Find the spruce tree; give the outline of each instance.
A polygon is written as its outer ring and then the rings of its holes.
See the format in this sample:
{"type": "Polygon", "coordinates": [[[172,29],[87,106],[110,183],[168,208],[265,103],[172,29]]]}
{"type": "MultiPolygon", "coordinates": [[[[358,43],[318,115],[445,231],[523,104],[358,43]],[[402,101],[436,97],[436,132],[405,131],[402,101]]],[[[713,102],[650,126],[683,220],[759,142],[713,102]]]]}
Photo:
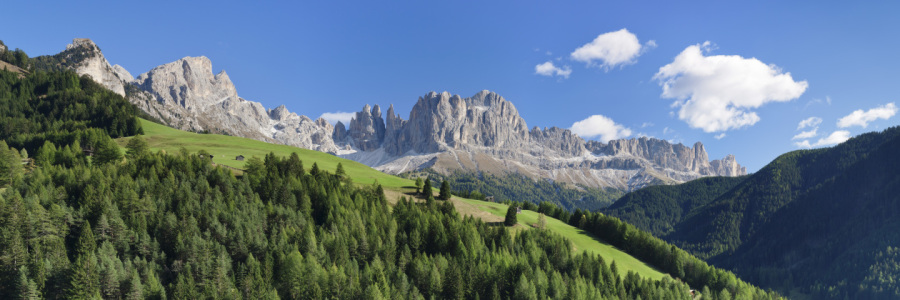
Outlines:
{"type": "Polygon", "coordinates": [[[448,181],[444,180],[442,183],[440,190],[439,197],[442,200],[448,200],[452,197],[451,196],[450,186],[448,181]]]}
{"type": "Polygon", "coordinates": [[[342,163],[339,162],[336,169],[335,174],[337,176],[340,178],[342,178],[347,175],[346,174],[343,165],[342,167],[342,163]]]}
{"type": "Polygon", "coordinates": [[[422,193],[426,198],[427,200],[428,196],[428,195],[432,195],[433,190],[432,192],[431,180],[430,176],[425,180],[423,188],[422,193]]]}
{"type": "Polygon", "coordinates": [[[76,260],[72,267],[68,296],[69,299],[95,299],[100,298],[99,279],[99,270],[96,254],[96,243],[89,223],[85,221],[82,227],[77,246],[77,252],[76,260]]]}
{"type": "Polygon", "coordinates": [[[513,226],[517,224],[517,206],[513,205],[510,205],[508,209],[505,217],[504,224],[507,226],[513,226]]]}

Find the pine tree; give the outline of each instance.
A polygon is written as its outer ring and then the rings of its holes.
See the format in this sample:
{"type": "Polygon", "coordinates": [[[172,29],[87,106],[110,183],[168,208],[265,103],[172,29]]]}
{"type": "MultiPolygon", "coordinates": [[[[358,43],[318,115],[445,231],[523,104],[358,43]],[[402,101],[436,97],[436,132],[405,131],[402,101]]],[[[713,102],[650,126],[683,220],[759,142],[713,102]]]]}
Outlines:
{"type": "Polygon", "coordinates": [[[143,287],[141,283],[140,277],[135,269],[131,276],[128,287],[128,292],[125,299],[132,300],[144,299],[143,294],[143,287]]]}
{"type": "Polygon", "coordinates": [[[68,298],[73,299],[93,299],[100,298],[99,279],[99,270],[96,254],[96,244],[89,222],[85,221],[82,227],[77,246],[77,252],[76,260],[72,268],[72,274],[70,278],[70,284],[68,292],[68,298]]]}
{"type": "Polygon", "coordinates": [[[427,196],[432,194],[433,193],[431,184],[431,180],[430,176],[425,180],[422,192],[423,195],[426,196],[426,200],[428,198],[427,196]]]}
{"type": "Polygon", "coordinates": [[[335,174],[336,176],[340,178],[344,178],[346,175],[344,168],[342,165],[343,164],[339,162],[336,169],[335,174]]]}
{"type": "Polygon", "coordinates": [[[448,200],[452,197],[451,196],[450,186],[448,181],[444,180],[442,183],[439,194],[439,198],[442,200],[448,200]]]}
{"type": "Polygon", "coordinates": [[[505,217],[504,224],[507,226],[513,226],[517,224],[517,206],[513,205],[510,205],[508,209],[505,217]]]}

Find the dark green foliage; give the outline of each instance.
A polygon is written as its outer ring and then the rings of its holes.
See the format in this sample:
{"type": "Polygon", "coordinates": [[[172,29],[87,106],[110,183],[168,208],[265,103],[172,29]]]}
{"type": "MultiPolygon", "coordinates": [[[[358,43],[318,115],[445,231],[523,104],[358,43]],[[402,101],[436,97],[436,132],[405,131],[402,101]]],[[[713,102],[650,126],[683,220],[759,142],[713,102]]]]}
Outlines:
{"type": "Polygon", "coordinates": [[[650,229],[672,228],[663,238],[719,266],[733,270],[744,278],[766,287],[811,295],[816,298],[893,298],[899,295],[892,279],[900,277],[900,269],[890,267],[891,249],[900,243],[900,235],[896,229],[900,224],[900,204],[900,128],[894,127],[879,133],[863,134],[832,148],[796,151],[784,154],[759,171],[729,188],[729,184],[687,184],[659,188],[660,192],[648,193],[640,191],[627,196],[608,212],[650,229]],[[667,202],[690,203],[692,195],[703,199],[691,208],[689,214],[656,223],[641,221],[654,218],[656,207],[672,207],[667,202]]]}
{"type": "Polygon", "coordinates": [[[431,174],[449,182],[453,194],[467,198],[482,200],[487,196],[493,196],[496,202],[508,201],[527,202],[536,205],[542,202],[549,202],[571,211],[576,209],[595,210],[609,206],[617,198],[621,196],[622,192],[611,188],[603,189],[583,187],[575,187],[570,185],[542,180],[536,180],[517,174],[509,174],[500,176],[488,174],[455,173],[448,176],[443,176],[436,174],[431,174]]]}
{"type": "MultiPolygon", "coordinates": [[[[29,153],[34,153],[48,141],[56,145],[60,149],[78,142],[81,148],[93,149],[104,139],[135,135],[143,132],[137,117],[137,109],[122,97],[108,90],[86,77],[80,77],[72,71],[49,73],[38,71],[21,78],[16,74],[0,70],[0,140],[4,140],[8,145],[17,149],[24,149],[29,153]]],[[[82,156],[82,149],[71,149],[69,153],[76,158],[82,156]]]]}
{"type": "MultiPolygon", "coordinates": [[[[122,156],[120,149],[113,139],[109,138],[101,139],[96,145],[95,151],[93,157],[93,162],[97,164],[101,164],[116,163],[121,160],[122,156]]],[[[207,155],[204,157],[208,157],[208,153],[207,155]]]]}
{"type": "Polygon", "coordinates": [[[517,213],[518,207],[515,205],[510,205],[507,211],[505,216],[504,223],[507,226],[513,226],[517,224],[517,213]]]}
{"type": "MultiPolygon", "coordinates": [[[[0,60],[16,66],[25,70],[32,70],[33,64],[31,60],[26,53],[22,50],[17,48],[18,49],[12,50],[0,51],[0,60]]],[[[1,40],[0,45],[6,46],[1,40]]]]}
{"type": "Polygon", "coordinates": [[[451,196],[450,186],[448,181],[444,180],[441,185],[439,193],[439,198],[442,200],[450,200],[451,196]]]}
{"type": "Polygon", "coordinates": [[[337,167],[336,168],[335,175],[341,178],[344,178],[346,175],[346,173],[342,165],[342,163],[338,163],[337,167]]]}
{"type": "Polygon", "coordinates": [[[421,192],[423,187],[424,187],[424,183],[421,177],[417,177],[415,181],[416,190],[416,194],[422,193],[421,192]]]}
{"type": "Polygon", "coordinates": [[[629,223],[649,232],[656,236],[662,236],[669,233],[673,230],[673,226],[714,200],[720,195],[726,192],[745,180],[747,176],[739,177],[708,177],[695,180],[679,185],[677,189],[670,186],[657,186],[647,187],[625,195],[602,212],[621,218],[629,223]]]}
{"type": "Polygon", "coordinates": [[[149,153],[149,145],[142,135],[137,135],[129,139],[126,145],[127,150],[126,155],[129,159],[133,159],[145,154],[149,153]]]}
{"type": "Polygon", "coordinates": [[[18,152],[13,148],[8,147],[5,141],[0,140],[0,188],[10,183],[22,173],[23,169],[23,164],[18,152]]]}
{"type": "Polygon", "coordinates": [[[432,184],[431,185],[432,180],[431,176],[428,176],[424,183],[422,191],[422,194],[427,198],[433,195],[433,191],[432,184]]]}

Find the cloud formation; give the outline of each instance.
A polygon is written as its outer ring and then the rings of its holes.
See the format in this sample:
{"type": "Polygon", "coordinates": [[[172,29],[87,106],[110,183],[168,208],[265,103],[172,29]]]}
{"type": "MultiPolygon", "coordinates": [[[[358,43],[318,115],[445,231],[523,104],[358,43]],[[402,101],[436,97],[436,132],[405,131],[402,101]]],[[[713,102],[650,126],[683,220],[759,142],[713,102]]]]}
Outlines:
{"type": "Polygon", "coordinates": [[[798,125],[797,130],[803,129],[808,127],[811,128],[817,127],[818,125],[822,123],[822,119],[817,117],[811,117],[801,121],[798,125]]]}
{"type": "Polygon", "coordinates": [[[803,139],[808,139],[817,136],[817,131],[818,127],[816,127],[811,130],[807,131],[804,131],[792,137],[792,140],[803,139]]]}
{"type": "Polygon", "coordinates": [[[623,28],[620,30],[601,34],[592,41],[578,48],[570,54],[570,58],[576,61],[584,62],[589,66],[597,66],[603,69],[608,70],[617,66],[622,66],[635,63],[637,58],[646,50],[656,46],[655,41],[649,41],[646,45],[642,46],[637,38],[634,34],[623,28]]]}
{"type": "Polygon", "coordinates": [[[817,142],[812,144],[807,140],[795,143],[798,147],[805,148],[812,148],[817,147],[830,146],[838,144],[844,142],[850,138],[850,131],[836,131],[831,134],[827,137],[819,139],[817,142]]]}
{"type": "Polygon", "coordinates": [[[567,79],[572,72],[570,66],[564,66],[562,69],[556,66],[550,61],[546,62],[535,66],[535,74],[546,76],[561,76],[567,79]]]}
{"type": "Polygon", "coordinates": [[[711,49],[711,42],[689,46],[675,58],[673,62],[660,68],[653,78],[659,81],[663,89],[661,97],[677,100],[671,106],[679,108],[678,117],[693,128],[698,128],[708,132],[719,132],[754,125],[761,118],[752,110],[770,102],[786,102],[797,98],[805,92],[808,86],[806,81],[794,81],[789,72],[784,72],[776,66],[766,64],[755,58],[746,58],[735,55],[703,55],[711,49]]]}
{"type": "Polygon", "coordinates": [[[339,121],[348,126],[350,121],[356,114],[352,112],[326,112],[319,116],[324,119],[333,125],[334,125],[339,121]]]}
{"type": "Polygon", "coordinates": [[[617,124],[611,119],[602,115],[593,115],[585,119],[574,123],[569,130],[583,138],[590,138],[599,136],[599,140],[603,142],[607,142],[610,140],[625,138],[631,135],[632,131],[620,124],[617,124]]]}
{"type": "Polygon", "coordinates": [[[892,117],[897,113],[898,109],[895,104],[892,102],[885,105],[864,111],[861,109],[857,110],[846,116],[839,119],[837,125],[838,127],[843,128],[854,126],[859,126],[865,128],[869,125],[867,124],[878,119],[888,119],[892,117]]]}

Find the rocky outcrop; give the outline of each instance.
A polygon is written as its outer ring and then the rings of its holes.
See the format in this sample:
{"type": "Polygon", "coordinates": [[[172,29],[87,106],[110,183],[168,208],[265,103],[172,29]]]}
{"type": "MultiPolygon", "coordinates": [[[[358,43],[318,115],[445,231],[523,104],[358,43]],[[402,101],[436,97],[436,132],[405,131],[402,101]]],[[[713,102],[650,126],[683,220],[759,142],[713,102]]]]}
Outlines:
{"type": "Polygon", "coordinates": [[[376,104],[372,110],[367,103],[361,111],[356,113],[355,117],[351,119],[349,128],[347,133],[355,146],[362,151],[371,151],[380,148],[384,139],[385,127],[384,119],[381,116],[380,107],[376,104]]]}
{"type": "Polygon", "coordinates": [[[178,105],[190,111],[199,111],[229,99],[233,101],[239,99],[236,89],[227,74],[223,71],[212,77],[212,66],[209,58],[202,57],[186,57],[174,62],[158,66],[146,73],[139,75],[133,83],[140,88],[153,94],[159,102],[170,105],[178,105]]]}
{"type": "Polygon", "coordinates": [[[77,74],[90,76],[95,81],[101,84],[112,91],[120,95],[125,96],[124,79],[119,77],[116,71],[105,58],[97,45],[93,43],[90,39],[76,38],[72,44],[67,45],[66,50],[60,54],[66,63],[72,63],[68,67],[74,69],[77,74]]]}

